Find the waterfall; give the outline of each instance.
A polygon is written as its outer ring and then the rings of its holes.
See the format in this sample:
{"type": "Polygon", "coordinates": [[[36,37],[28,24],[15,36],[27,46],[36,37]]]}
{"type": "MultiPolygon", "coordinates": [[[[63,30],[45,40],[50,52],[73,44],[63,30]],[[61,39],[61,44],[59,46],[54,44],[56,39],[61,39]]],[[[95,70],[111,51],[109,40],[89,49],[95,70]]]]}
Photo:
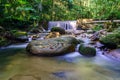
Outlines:
{"type": "Polygon", "coordinates": [[[76,30],[76,21],[50,21],[48,25],[48,30],[51,30],[52,27],[60,27],[66,30],[76,30]]]}

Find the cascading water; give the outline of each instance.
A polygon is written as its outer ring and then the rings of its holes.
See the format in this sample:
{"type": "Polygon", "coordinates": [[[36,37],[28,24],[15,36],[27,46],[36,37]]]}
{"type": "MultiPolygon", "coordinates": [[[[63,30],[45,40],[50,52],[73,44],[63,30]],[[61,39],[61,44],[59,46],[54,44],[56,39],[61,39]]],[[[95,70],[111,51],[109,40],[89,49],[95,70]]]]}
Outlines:
{"type": "Polygon", "coordinates": [[[48,30],[51,30],[52,27],[60,27],[66,30],[72,30],[70,29],[75,30],[76,30],[76,21],[50,21],[48,25],[48,30]]]}

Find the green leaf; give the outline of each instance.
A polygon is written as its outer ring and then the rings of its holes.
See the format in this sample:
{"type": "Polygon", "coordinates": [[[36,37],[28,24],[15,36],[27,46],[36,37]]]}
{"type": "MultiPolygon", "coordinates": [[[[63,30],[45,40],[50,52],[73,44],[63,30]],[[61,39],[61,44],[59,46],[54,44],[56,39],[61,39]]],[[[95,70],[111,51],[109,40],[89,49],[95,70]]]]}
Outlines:
{"type": "Polygon", "coordinates": [[[5,4],[6,7],[10,7],[12,5],[10,4],[5,4]]]}
{"type": "Polygon", "coordinates": [[[22,4],[26,4],[27,2],[22,0],[18,0],[19,3],[22,4]]]}

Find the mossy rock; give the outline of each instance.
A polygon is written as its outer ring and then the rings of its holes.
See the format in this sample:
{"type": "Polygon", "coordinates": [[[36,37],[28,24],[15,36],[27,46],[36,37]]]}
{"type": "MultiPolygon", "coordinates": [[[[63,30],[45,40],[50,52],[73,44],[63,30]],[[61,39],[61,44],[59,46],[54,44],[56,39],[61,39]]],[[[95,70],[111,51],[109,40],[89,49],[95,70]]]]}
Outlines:
{"type": "Polygon", "coordinates": [[[120,46],[120,32],[113,32],[113,34],[110,34],[104,37],[101,37],[100,42],[106,46],[107,48],[114,49],[118,47],[119,44],[120,46]]]}
{"type": "Polygon", "coordinates": [[[37,34],[42,32],[43,31],[38,28],[34,28],[29,32],[32,33],[37,34]]]}
{"type": "Polygon", "coordinates": [[[96,54],[96,49],[92,47],[83,45],[82,43],[79,48],[80,55],[81,54],[84,56],[88,56],[89,57],[97,55],[96,54]]]}
{"type": "Polygon", "coordinates": [[[53,27],[51,30],[51,32],[59,32],[61,34],[65,34],[65,30],[63,28],[59,27],[53,27]]]}
{"type": "Polygon", "coordinates": [[[78,43],[78,42],[75,37],[66,36],[66,37],[51,38],[43,40],[36,40],[32,41],[27,45],[26,50],[29,54],[41,56],[57,56],[66,54],[72,52],[74,52],[76,47],[78,43]]]}
{"type": "Polygon", "coordinates": [[[10,42],[6,39],[2,37],[0,37],[0,47],[8,45],[10,42]]]}
{"type": "Polygon", "coordinates": [[[11,31],[10,31],[13,35],[14,36],[16,37],[25,36],[27,35],[27,32],[23,31],[13,30],[11,31]]]}

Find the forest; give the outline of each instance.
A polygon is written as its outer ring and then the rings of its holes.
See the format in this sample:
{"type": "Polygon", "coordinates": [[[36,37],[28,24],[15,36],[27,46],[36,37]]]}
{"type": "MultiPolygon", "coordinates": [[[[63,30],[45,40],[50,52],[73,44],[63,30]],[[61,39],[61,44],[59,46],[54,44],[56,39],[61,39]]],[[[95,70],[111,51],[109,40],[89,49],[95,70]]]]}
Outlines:
{"type": "Polygon", "coordinates": [[[8,31],[12,33],[11,34],[15,35],[19,35],[24,34],[31,29],[35,27],[41,26],[46,29],[48,28],[48,22],[51,21],[64,21],[82,19],[87,19],[104,20],[109,20],[120,19],[120,1],[118,0],[0,0],[0,28],[1,32],[0,43],[3,43],[4,42],[4,38],[2,37],[5,33],[2,32],[6,31],[4,32],[8,31]],[[14,34],[14,32],[16,32],[19,31],[19,33],[14,34]],[[19,34],[20,33],[22,34],[19,34]]]}
{"type": "Polygon", "coordinates": [[[6,28],[10,28],[14,27],[17,28],[21,27],[21,29],[24,28],[28,27],[31,25],[34,27],[38,25],[44,23],[42,22],[54,21],[58,21],[73,20],[82,19],[80,18],[96,19],[100,20],[105,19],[103,20],[110,19],[120,19],[120,11],[119,13],[120,7],[120,1],[118,0],[0,0],[0,17],[1,17],[0,21],[0,25],[6,28]],[[5,24],[6,22],[7,24],[7,25],[5,24]]]}

